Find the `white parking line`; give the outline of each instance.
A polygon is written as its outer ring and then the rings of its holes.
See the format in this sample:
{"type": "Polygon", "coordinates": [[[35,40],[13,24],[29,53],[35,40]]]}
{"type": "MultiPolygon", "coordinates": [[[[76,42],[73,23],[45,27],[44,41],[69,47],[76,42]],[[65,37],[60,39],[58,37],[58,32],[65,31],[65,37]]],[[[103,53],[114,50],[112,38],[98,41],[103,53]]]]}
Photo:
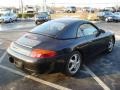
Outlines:
{"type": "Polygon", "coordinates": [[[0,63],[1,63],[3,59],[4,61],[4,58],[7,54],[6,50],[0,58],[0,63]]]}
{"type": "Polygon", "coordinates": [[[83,65],[86,70],[87,72],[88,70],[88,72],[96,81],[104,90],[110,90],[110,88],[97,76],[85,65],[83,65]]]}
{"type": "Polygon", "coordinates": [[[23,76],[27,78],[35,81],[49,86],[55,88],[59,90],[73,90],[68,88],[52,83],[41,79],[40,79],[33,76],[29,75],[26,74],[15,70],[2,65],[0,65],[0,68],[4,69],[18,75],[23,76]]]}
{"type": "Polygon", "coordinates": [[[115,35],[115,38],[118,40],[120,40],[120,35],[115,35]]]}
{"type": "Polygon", "coordinates": [[[0,41],[0,45],[2,45],[4,43],[0,41]]]}
{"type": "Polygon", "coordinates": [[[0,38],[0,45],[4,43],[3,42],[0,38]]]}

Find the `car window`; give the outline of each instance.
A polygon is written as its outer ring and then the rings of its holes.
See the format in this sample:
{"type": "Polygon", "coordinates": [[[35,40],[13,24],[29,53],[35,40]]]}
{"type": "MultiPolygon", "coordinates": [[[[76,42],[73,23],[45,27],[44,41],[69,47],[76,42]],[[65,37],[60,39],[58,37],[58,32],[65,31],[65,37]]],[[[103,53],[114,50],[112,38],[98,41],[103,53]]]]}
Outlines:
{"type": "Polygon", "coordinates": [[[82,31],[80,27],[78,28],[77,37],[81,37],[84,36],[82,31]]]}
{"type": "Polygon", "coordinates": [[[80,28],[85,36],[90,35],[95,35],[99,32],[98,31],[93,25],[89,24],[84,24],[80,26],[80,28]]]}
{"type": "Polygon", "coordinates": [[[11,13],[10,15],[13,16],[15,14],[11,13]]]}
{"type": "Polygon", "coordinates": [[[66,26],[66,24],[58,22],[50,21],[45,23],[44,23],[39,26],[38,26],[31,31],[30,32],[41,34],[53,36],[56,36],[56,34],[63,30],[66,26]]]}
{"type": "Polygon", "coordinates": [[[8,13],[8,17],[9,16],[12,14],[8,13]]]}
{"type": "Polygon", "coordinates": [[[72,38],[72,39],[76,38],[77,30],[78,29],[76,25],[76,23],[72,24],[70,23],[69,25],[68,23],[64,30],[60,32],[57,36],[57,38],[62,39],[68,39],[72,38]]]}
{"type": "Polygon", "coordinates": [[[104,14],[109,15],[113,15],[113,13],[111,12],[107,12],[104,14]]]}
{"type": "Polygon", "coordinates": [[[49,15],[45,12],[43,12],[36,15],[39,17],[40,16],[47,16],[49,15]]]}
{"type": "Polygon", "coordinates": [[[1,16],[8,16],[8,13],[4,13],[6,14],[2,14],[1,16]]]}

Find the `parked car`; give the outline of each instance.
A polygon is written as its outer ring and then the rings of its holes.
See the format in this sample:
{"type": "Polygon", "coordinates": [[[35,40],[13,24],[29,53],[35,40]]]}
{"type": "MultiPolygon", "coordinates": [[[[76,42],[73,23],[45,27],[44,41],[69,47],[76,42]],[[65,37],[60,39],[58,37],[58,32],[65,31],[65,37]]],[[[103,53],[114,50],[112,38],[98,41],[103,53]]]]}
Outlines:
{"type": "Polygon", "coordinates": [[[98,17],[102,20],[106,21],[107,22],[113,22],[111,21],[115,22],[113,21],[117,22],[120,21],[120,17],[117,15],[116,15],[113,13],[109,11],[103,11],[105,12],[100,12],[98,13],[98,17]]]}
{"type": "Polygon", "coordinates": [[[95,12],[95,8],[87,7],[83,7],[82,10],[83,11],[90,13],[94,13],[95,12]]]}
{"type": "Polygon", "coordinates": [[[76,11],[76,7],[72,6],[70,7],[65,8],[65,12],[70,13],[75,13],[76,11]]]}
{"type": "Polygon", "coordinates": [[[113,14],[120,16],[120,12],[116,12],[113,14]]]}
{"type": "Polygon", "coordinates": [[[115,37],[113,33],[104,31],[100,29],[90,22],[82,20],[70,18],[70,19],[65,18],[63,19],[59,19],[53,20],[43,23],[43,24],[36,27],[32,30],[21,37],[17,40],[13,42],[7,50],[9,57],[10,62],[14,64],[18,67],[23,69],[24,70],[32,71],[33,72],[40,71],[40,68],[43,69],[44,64],[49,63],[50,65],[54,63],[59,63],[63,64],[60,66],[66,68],[64,69],[66,74],[72,76],[76,74],[79,70],[81,65],[85,60],[86,58],[90,58],[104,51],[109,52],[109,53],[112,52],[115,42],[115,37]]]}
{"type": "Polygon", "coordinates": [[[35,15],[35,21],[36,25],[42,24],[43,23],[51,19],[51,17],[49,13],[47,12],[39,12],[39,13],[35,15]]]}
{"type": "Polygon", "coordinates": [[[12,22],[17,20],[17,15],[14,13],[4,13],[0,15],[0,22],[12,22]]]}

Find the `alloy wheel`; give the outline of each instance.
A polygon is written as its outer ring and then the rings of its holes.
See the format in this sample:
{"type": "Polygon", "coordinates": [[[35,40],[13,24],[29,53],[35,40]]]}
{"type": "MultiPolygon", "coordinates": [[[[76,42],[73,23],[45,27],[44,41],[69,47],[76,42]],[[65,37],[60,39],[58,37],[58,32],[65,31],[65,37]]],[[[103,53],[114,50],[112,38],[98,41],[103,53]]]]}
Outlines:
{"type": "Polygon", "coordinates": [[[69,61],[68,65],[68,69],[71,74],[74,74],[79,70],[81,62],[81,59],[79,54],[75,54],[73,55],[72,55],[69,61]]]}
{"type": "Polygon", "coordinates": [[[108,47],[109,52],[111,52],[113,50],[114,44],[114,43],[112,38],[109,42],[108,47]]]}

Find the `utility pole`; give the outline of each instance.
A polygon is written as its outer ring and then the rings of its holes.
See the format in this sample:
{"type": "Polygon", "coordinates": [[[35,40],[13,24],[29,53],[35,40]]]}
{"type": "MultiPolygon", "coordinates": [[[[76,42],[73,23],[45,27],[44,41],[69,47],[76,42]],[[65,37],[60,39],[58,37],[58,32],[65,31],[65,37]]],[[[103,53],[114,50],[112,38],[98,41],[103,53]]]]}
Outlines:
{"type": "Polygon", "coordinates": [[[119,11],[119,7],[120,3],[119,5],[119,0],[117,0],[116,3],[116,10],[119,11]]]}
{"type": "Polygon", "coordinates": [[[47,9],[46,0],[43,0],[43,11],[47,11],[47,9]]]}
{"type": "Polygon", "coordinates": [[[89,1],[90,5],[90,6],[89,10],[90,8],[89,13],[92,13],[92,4],[93,6],[92,0],[89,1]]]}
{"type": "Polygon", "coordinates": [[[21,4],[21,9],[22,17],[23,19],[23,2],[24,1],[20,0],[21,4]]]}

